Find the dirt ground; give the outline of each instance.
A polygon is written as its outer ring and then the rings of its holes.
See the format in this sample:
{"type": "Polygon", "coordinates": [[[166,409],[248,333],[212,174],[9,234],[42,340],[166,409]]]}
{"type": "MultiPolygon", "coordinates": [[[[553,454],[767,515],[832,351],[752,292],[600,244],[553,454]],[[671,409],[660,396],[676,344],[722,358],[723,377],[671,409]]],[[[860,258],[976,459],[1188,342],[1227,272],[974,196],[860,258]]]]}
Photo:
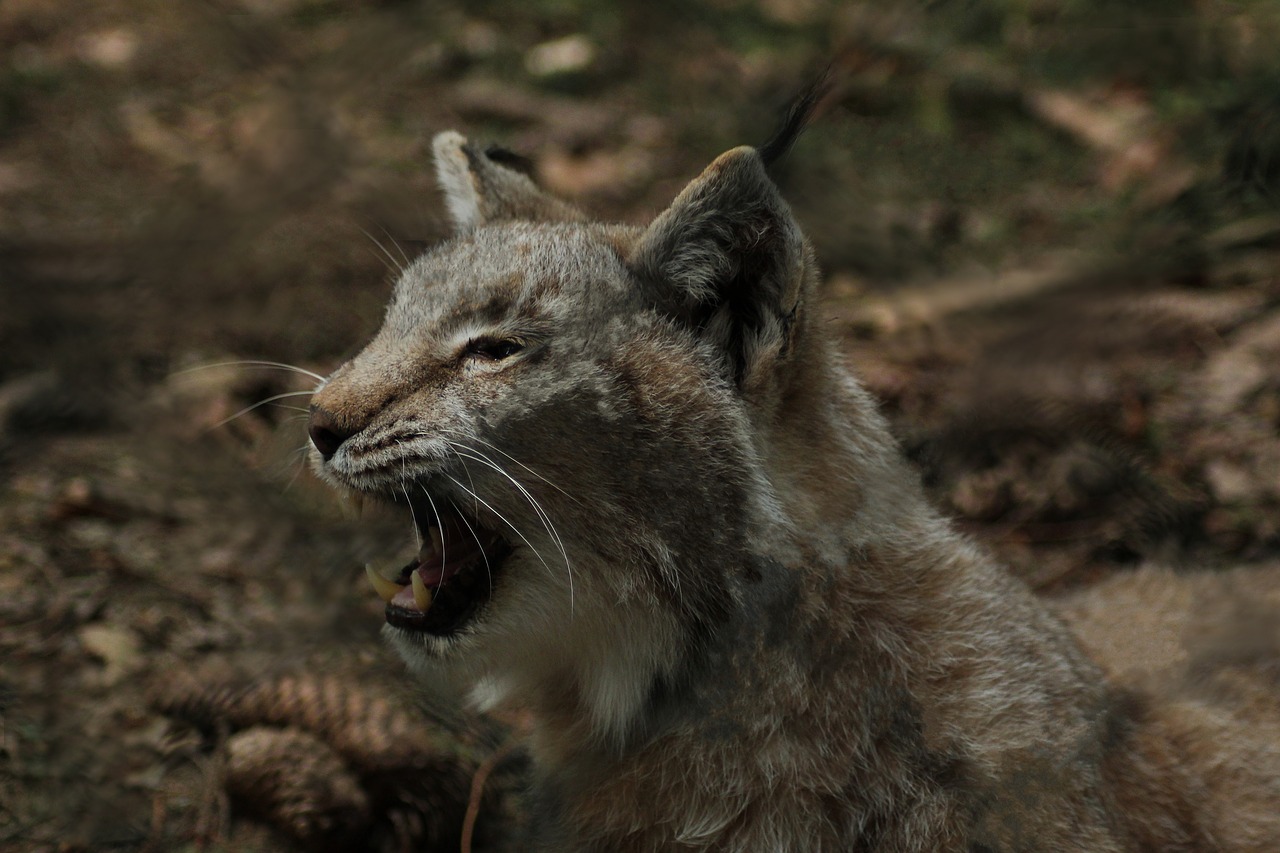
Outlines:
{"type": "Polygon", "coordinates": [[[518,801],[504,795],[522,768],[503,723],[423,710],[399,663],[378,641],[382,612],[359,567],[401,548],[405,534],[393,520],[347,518],[304,466],[306,392],[375,330],[394,269],[445,232],[427,154],[432,133],[452,127],[530,155],[542,183],[603,217],[643,222],[721,150],[763,139],[784,100],[829,61],[839,82],[824,114],[777,174],[828,271],[828,312],[939,504],[1049,598],[1152,562],[1196,569],[1280,565],[1280,110],[1280,11],[1270,3],[829,3],[824,0],[705,0],[697,4],[441,3],[311,0],[62,0],[4,0],[0,16],[0,851],[488,848],[519,821],[518,801]]]}

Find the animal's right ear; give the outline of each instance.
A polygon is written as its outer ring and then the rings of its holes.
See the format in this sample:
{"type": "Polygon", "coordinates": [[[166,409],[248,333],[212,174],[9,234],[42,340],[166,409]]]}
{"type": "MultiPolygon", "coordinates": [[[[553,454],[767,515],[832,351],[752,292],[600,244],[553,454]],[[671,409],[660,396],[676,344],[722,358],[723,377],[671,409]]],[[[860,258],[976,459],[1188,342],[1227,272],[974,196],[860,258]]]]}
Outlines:
{"type": "Polygon", "coordinates": [[[766,171],[764,159],[758,150],[743,145],[721,155],[652,222],[631,250],[626,260],[652,293],[661,311],[696,331],[723,355],[729,374],[745,389],[767,374],[763,369],[787,355],[802,318],[802,298],[811,259],[799,226],[766,171]]]}
{"type": "Polygon", "coordinates": [[[519,220],[543,222],[578,221],[586,217],[577,209],[538,188],[530,178],[499,161],[507,158],[497,156],[497,151],[485,151],[470,143],[456,131],[447,131],[437,135],[432,143],[438,181],[445,195],[448,210],[457,234],[465,234],[486,223],[508,220],[519,220]]]}

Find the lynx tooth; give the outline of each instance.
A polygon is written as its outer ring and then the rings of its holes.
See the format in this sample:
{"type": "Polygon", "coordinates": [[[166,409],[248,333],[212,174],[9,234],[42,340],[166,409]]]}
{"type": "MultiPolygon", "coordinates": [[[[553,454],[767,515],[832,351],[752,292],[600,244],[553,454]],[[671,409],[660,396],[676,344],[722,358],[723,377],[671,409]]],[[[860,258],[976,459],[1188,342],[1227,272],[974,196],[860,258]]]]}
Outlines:
{"type": "Polygon", "coordinates": [[[367,563],[365,567],[366,573],[374,589],[382,600],[389,603],[394,596],[404,587],[382,576],[372,563],[367,563]]]}
{"type": "Polygon", "coordinates": [[[415,602],[417,606],[421,611],[426,612],[430,607],[432,603],[432,594],[417,571],[411,572],[411,583],[415,602]]]}

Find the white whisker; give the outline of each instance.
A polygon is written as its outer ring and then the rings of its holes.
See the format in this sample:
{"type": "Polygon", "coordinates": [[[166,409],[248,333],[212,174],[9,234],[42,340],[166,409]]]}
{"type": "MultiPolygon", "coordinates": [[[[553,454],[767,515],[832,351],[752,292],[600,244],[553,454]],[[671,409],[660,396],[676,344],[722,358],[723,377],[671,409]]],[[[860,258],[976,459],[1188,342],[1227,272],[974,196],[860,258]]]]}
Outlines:
{"type": "Polygon", "coordinates": [[[555,531],[544,508],[521,483],[499,465],[476,450],[453,442],[447,442],[456,455],[474,460],[486,465],[506,478],[526,499],[542,521],[548,532],[556,542],[557,546],[567,561],[567,555],[559,536],[555,531]],[[457,450],[457,446],[461,446],[468,453],[464,454],[457,450]]]}
{"type": "MultiPolygon", "coordinates": [[[[466,464],[465,460],[458,452],[453,443],[445,438],[445,447],[457,457],[467,476],[473,498],[475,494],[475,484],[469,468],[466,464]]],[[[475,514],[478,514],[478,504],[474,505],[475,514]]]]}
{"type": "Polygon", "coordinates": [[[454,502],[451,499],[449,502],[457,515],[463,522],[479,546],[484,563],[489,584],[489,593],[492,597],[493,589],[493,584],[491,567],[488,558],[484,543],[480,539],[478,535],[454,502]]]}
{"type": "Polygon", "coordinates": [[[286,392],[269,397],[244,408],[214,425],[209,429],[217,429],[238,418],[260,407],[281,399],[299,396],[310,396],[314,393],[311,391],[297,391],[293,392],[286,392]]]}
{"type": "Polygon", "coordinates": [[[538,549],[520,532],[518,528],[503,515],[486,501],[455,478],[445,472],[443,475],[464,491],[468,493],[511,529],[534,554],[550,573],[550,567],[542,556],[538,549]]]}
{"type": "Polygon", "coordinates": [[[293,455],[297,456],[298,460],[293,473],[283,491],[285,494],[289,491],[305,468],[310,448],[310,442],[306,442],[298,448],[293,451],[293,455]]]}
{"type": "MultiPolygon", "coordinates": [[[[457,430],[445,429],[451,434],[468,441],[475,441],[504,456],[530,474],[536,477],[577,503],[581,503],[578,499],[542,474],[495,445],[477,436],[465,434],[457,430]]],[[[476,448],[467,448],[476,452],[476,448]]]]}
{"type": "MultiPolygon", "coordinates": [[[[402,452],[401,459],[402,474],[401,477],[401,489],[405,497],[413,523],[413,529],[417,551],[421,550],[423,543],[421,538],[420,527],[416,518],[416,514],[406,486],[407,478],[405,475],[405,460],[402,452]]],[[[402,447],[402,442],[397,440],[396,444],[402,447]]]]}
{"type": "Polygon", "coordinates": [[[390,242],[397,250],[404,262],[403,266],[401,266],[401,270],[407,268],[412,262],[397,239],[391,235],[384,225],[379,222],[379,228],[390,242]]]}
{"type": "Polygon", "coordinates": [[[382,243],[369,232],[362,227],[358,225],[356,227],[371,241],[377,246],[391,263],[389,269],[398,275],[404,273],[404,268],[390,252],[385,247],[382,243]]]}
{"type": "Polygon", "coordinates": [[[366,251],[376,260],[383,265],[387,272],[393,276],[398,275],[398,270],[390,264],[389,264],[385,258],[376,251],[365,246],[366,251]]]}
{"type": "Polygon", "coordinates": [[[456,455],[460,457],[465,456],[488,466],[508,480],[530,504],[549,535],[554,541],[565,563],[569,587],[570,605],[571,613],[573,608],[574,590],[572,567],[562,540],[554,524],[545,510],[527,488],[508,472],[492,460],[472,448],[447,440],[447,445],[452,447],[456,455]],[[460,446],[469,453],[461,453],[456,446],[460,446]]]}
{"type": "Polygon", "coordinates": [[[287,363],[261,360],[238,360],[205,365],[201,365],[177,371],[173,375],[177,376],[204,370],[232,366],[270,368],[281,369],[297,373],[314,379],[323,383],[325,377],[313,372],[287,363]]]}
{"type": "Polygon", "coordinates": [[[444,541],[444,533],[442,521],[437,508],[430,494],[425,487],[420,485],[421,490],[427,498],[437,522],[437,530],[439,531],[441,546],[441,551],[440,558],[442,567],[447,565],[446,552],[446,547],[444,541]]]}

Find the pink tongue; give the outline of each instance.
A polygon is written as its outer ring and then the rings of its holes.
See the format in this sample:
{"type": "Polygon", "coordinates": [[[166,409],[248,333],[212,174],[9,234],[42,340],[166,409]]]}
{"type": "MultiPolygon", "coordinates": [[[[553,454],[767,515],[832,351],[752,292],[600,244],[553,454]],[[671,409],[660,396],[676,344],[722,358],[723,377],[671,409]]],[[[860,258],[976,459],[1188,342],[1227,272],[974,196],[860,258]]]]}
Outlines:
{"type": "Polygon", "coordinates": [[[441,527],[441,546],[429,545],[419,553],[419,561],[416,571],[428,587],[437,588],[464,567],[483,556],[483,550],[472,532],[464,527],[459,518],[446,516],[441,527]]]}
{"type": "Polygon", "coordinates": [[[390,600],[389,604],[396,607],[421,612],[416,603],[411,586],[406,585],[397,593],[390,600]]]}

